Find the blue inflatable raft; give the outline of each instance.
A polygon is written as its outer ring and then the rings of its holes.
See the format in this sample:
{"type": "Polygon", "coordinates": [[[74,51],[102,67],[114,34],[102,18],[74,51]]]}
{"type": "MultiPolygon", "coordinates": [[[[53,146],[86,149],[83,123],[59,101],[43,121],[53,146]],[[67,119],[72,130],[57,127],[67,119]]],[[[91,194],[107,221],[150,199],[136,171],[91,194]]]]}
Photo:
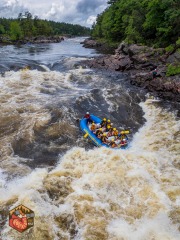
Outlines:
{"type": "MultiPolygon", "coordinates": [[[[85,118],[84,118],[80,120],[80,127],[84,134],[87,134],[87,137],[92,140],[92,141],[95,145],[99,147],[102,146],[110,148],[110,146],[106,144],[105,144],[90,130],[88,126],[88,120],[85,118]]],[[[95,123],[97,123],[95,124],[101,123],[102,120],[99,118],[93,115],[90,115],[90,119],[95,123]]],[[[128,147],[126,146],[128,145],[124,146],[118,147],[115,149],[119,148],[123,149],[128,147]]]]}

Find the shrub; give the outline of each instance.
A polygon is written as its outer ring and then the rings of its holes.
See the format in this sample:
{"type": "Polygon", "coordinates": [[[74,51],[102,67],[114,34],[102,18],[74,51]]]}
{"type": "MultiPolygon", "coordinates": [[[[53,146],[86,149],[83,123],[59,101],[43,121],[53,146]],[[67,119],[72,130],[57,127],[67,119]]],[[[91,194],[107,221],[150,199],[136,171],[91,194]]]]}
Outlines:
{"type": "Polygon", "coordinates": [[[166,52],[172,52],[174,50],[174,46],[173,45],[169,45],[169,46],[165,48],[166,52]]]}
{"type": "Polygon", "coordinates": [[[180,74],[180,64],[172,65],[174,64],[169,64],[167,69],[166,76],[173,76],[179,74],[180,74]]]}

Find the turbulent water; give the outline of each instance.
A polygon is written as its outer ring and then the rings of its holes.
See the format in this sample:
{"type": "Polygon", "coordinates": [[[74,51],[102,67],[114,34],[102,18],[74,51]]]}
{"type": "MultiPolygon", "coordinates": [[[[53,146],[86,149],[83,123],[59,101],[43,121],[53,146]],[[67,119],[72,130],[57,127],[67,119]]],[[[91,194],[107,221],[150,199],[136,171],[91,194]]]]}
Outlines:
{"type": "Polygon", "coordinates": [[[101,240],[175,240],[180,238],[179,229],[180,217],[180,174],[179,170],[180,164],[180,139],[179,132],[180,122],[175,111],[168,102],[165,108],[160,101],[144,96],[144,91],[128,85],[127,76],[120,74],[97,72],[81,66],[81,61],[86,58],[90,58],[98,54],[92,50],[83,48],[80,44],[82,38],[66,40],[58,44],[26,45],[20,47],[8,46],[1,47],[0,69],[1,73],[0,78],[0,161],[0,239],[6,240],[23,239],[44,240],[48,239],[101,240]],[[128,150],[115,150],[104,148],[95,148],[90,141],[84,139],[79,129],[79,120],[87,110],[100,117],[109,117],[118,129],[131,129],[130,144],[128,150]],[[21,203],[35,212],[34,226],[21,234],[8,226],[8,211],[21,203]]]}

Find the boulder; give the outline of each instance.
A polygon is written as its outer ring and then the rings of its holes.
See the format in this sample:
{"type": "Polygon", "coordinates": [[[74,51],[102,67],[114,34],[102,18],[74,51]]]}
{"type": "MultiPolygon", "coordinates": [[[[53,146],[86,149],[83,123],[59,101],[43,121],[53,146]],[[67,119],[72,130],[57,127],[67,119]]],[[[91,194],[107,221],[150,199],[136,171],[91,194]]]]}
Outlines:
{"type": "Polygon", "coordinates": [[[89,65],[91,67],[110,70],[113,71],[130,71],[130,83],[137,86],[145,88],[149,91],[154,92],[154,94],[162,98],[169,100],[176,101],[180,102],[180,86],[179,75],[171,77],[166,76],[167,67],[167,63],[180,62],[180,54],[178,51],[174,52],[168,56],[164,54],[166,50],[159,48],[160,49],[155,49],[151,47],[133,44],[129,45],[123,42],[119,46],[116,50],[114,55],[103,55],[97,58],[93,59],[89,65]],[[153,70],[157,67],[157,74],[155,78],[153,78],[153,70]]]}
{"type": "Polygon", "coordinates": [[[96,48],[102,46],[102,44],[97,42],[96,40],[89,39],[85,39],[85,41],[83,43],[83,47],[88,48],[96,48]]]}
{"type": "Polygon", "coordinates": [[[180,52],[178,49],[176,52],[168,56],[167,60],[166,58],[167,63],[171,63],[170,64],[178,62],[179,64],[180,62],[180,52]]]}
{"type": "Polygon", "coordinates": [[[128,55],[128,48],[129,48],[127,43],[123,42],[122,42],[115,51],[115,55],[120,55],[121,54],[128,55]]]}

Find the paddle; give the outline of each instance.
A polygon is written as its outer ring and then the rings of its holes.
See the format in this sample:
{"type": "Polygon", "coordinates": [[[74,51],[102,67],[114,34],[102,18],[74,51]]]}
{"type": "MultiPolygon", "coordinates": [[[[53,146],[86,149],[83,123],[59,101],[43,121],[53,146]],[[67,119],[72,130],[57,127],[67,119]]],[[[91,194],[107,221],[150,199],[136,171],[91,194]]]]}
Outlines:
{"type": "Polygon", "coordinates": [[[119,133],[123,134],[129,134],[131,132],[128,130],[124,130],[119,133]]]}
{"type": "Polygon", "coordinates": [[[84,136],[84,138],[87,138],[89,135],[87,132],[84,136]]]}

